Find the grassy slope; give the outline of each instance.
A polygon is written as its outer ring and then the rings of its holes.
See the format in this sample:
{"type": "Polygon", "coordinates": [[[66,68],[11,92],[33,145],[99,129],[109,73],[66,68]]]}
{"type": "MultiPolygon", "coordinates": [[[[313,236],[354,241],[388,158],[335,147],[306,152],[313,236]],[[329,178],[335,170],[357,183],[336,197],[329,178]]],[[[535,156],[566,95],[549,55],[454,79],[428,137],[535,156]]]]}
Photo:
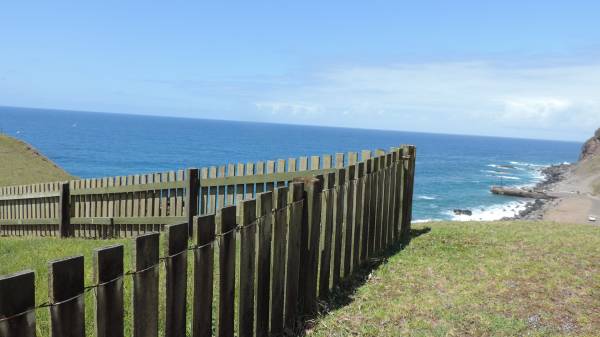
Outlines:
{"type": "Polygon", "coordinates": [[[0,186],[18,185],[25,184],[66,180],[73,179],[70,175],[48,159],[31,146],[21,141],[5,135],[0,134],[0,166],[0,186]]]}
{"type": "Polygon", "coordinates": [[[592,194],[600,196],[600,156],[597,155],[579,163],[576,169],[576,173],[580,176],[585,177],[592,177],[590,184],[592,194]]]}
{"type": "MultiPolygon", "coordinates": [[[[85,268],[85,285],[93,285],[93,250],[97,248],[106,247],[117,244],[124,244],[124,271],[132,271],[133,239],[101,240],[77,239],[61,239],[50,237],[0,237],[0,276],[15,273],[23,270],[30,269],[36,271],[36,304],[48,302],[48,262],[54,260],[72,256],[83,255],[85,268]]],[[[132,276],[125,276],[124,281],[125,336],[132,336],[132,293],[133,289],[132,276]]],[[[94,294],[92,290],[85,295],[86,336],[94,336],[94,294]]],[[[160,336],[164,334],[165,296],[165,265],[160,263],[160,289],[159,293],[161,305],[160,309],[159,324],[160,336]]],[[[37,336],[49,336],[49,320],[48,309],[37,309],[36,314],[36,322],[37,336]]],[[[187,309],[187,335],[191,337],[192,309],[192,301],[193,285],[191,280],[188,284],[187,309]]],[[[193,254],[190,250],[188,254],[188,281],[193,273],[193,254]]],[[[166,240],[163,233],[161,237],[161,256],[166,254],[166,240]]],[[[215,261],[218,261],[218,250],[215,246],[215,261]]],[[[215,287],[214,299],[218,302],[218,294],[215,287]]],[[[217,267],[214,275],[219,275],[217,267]]],[[[212,317],[217,317],[215,310],[212,317]]],[[[236,271],[236,278],[240,275],[236,271]]]]}
{"type": "MultiPolygon", "coordinates": [[[[470,335],[497,336],[528,335],[540,336],[569,334],[591,335],[600,330],[600,228],[587,225],[562,225],[540,222],[505,222],[475,223],[438,223],[417,225],[417,229],[431,227],[431,231],[413,239],[408,247],[392,256],[376,270],[368,281],[357,289],[348,303],[317,320],[315,327],[309,331],[310,335],[323,336],[383,336],[412,335],[423,336],[470,335]]],[[[37,303],[47,302],[47,260],[84,253],[86,263],[86,284],[92,284],[92,249],[118,243],[125,243],[125,269],[129,271],[131,264],[131,240],[93,240],[41,238],[0,238],[0,276],[32,267],[36,272],[37,303]]],[[[47,336],[48,318],[47,309],[37,311],[38,336],[47,336]]],[[[93,293],[86,294],[86,311],[88,333],[93,334],[93,293]]],[[[131,277],[127,277],[125,284],[125,303],[129,306],[131,295],[131,277]]],[[[127,306],[127,326],[130,326],[131,308],[127,306]]],[[[192,315],[188,310],[188,333],[192,315]]],[[[187,288],[191,295],[191,281],[187,288]]],[[[190,263],[188,275],[193,271],[190,263]]],[[[188,309],[192,306],[188,296],[188,309]]]]}
{"type": "Polygon", "coordinates": [[[308,333],[317,336],[393,336],[404,335],[427,336],[499,336],[600,335],[600,228],[587,225],[562,225],[540,222],[495,222],[491,223],[446,223],[424,224],[416,227],[431,226],[431,231],[414,239],[406,249],[392,256],[373,273],[371,278],[353,294],[350,303],[322,317],[308,333]]]}

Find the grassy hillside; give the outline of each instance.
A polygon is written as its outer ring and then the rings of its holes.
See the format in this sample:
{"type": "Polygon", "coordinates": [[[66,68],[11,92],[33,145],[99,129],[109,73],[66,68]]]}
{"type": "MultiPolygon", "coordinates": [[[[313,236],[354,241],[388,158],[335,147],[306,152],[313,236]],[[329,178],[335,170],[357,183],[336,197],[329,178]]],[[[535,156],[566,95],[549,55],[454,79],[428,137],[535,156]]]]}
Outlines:
{"type": "Polygon", "coordinates": [[[441,223],[418,225],[421,229],[431,227],[430,231],[414,239],[406,249],[392,256],[375,271],[370,278],[347,299],[349,303],[320,318],[309,332],[310,336],[557,336],[567,335],[600,336],[600,227],[587,225],[569,225],[540,222],[494,222],[490,223],[441,223]]]}
{"type": "Polygon", "coordinates": [[[0,134],[0,174],[0,186],[18,185],[25,184],[66,180],[74,178],[66,172],[40,153],[33,147],[21,141],[5,135],[0,134]]]}
{"type": "MultiPolygon", "coordinates": [[[[396,251],[373,272],[370,278],[356,278],[356,292],[339,292],[335,301],[328,305],[334,308],[330,313],[318,318],[306,333],[312,336],[393,336],[404,335],[427,336],[535,336],[570,335],[593,336],[600,330],[600,228],[588,225],[568,225],[543,222],[527,222],[453,223],[446,222],[417,225],[414,232],[419,234],[404,250],[396,251]]],[[[0,238],[0,275],[11,273],[28,268],[36,269],[37,303],[47,301],[47,260],[84,253],[86,261],[86,284],[92,284],[92,248],[125,243],[125,269],[131,269],[131,240],[91,240],[43,238],[0,238]]],[[[48,321],[47,310],[38,310],[38,336],[46,336],[48,321]]],[[[93,309],[93,292],[86,294],[88,332],[92,333],[93,309]]],[[[125,283],[126,304],[130,304],[131,282],[128,276],[125,283]]],[[[131,308],[126,306],[128,325],[131,318],[131,308]]],[[[188,332],[192,317],[188,312],[188,332]]],[[[190,281],[187,288],[192,291],[190,281]]]]}

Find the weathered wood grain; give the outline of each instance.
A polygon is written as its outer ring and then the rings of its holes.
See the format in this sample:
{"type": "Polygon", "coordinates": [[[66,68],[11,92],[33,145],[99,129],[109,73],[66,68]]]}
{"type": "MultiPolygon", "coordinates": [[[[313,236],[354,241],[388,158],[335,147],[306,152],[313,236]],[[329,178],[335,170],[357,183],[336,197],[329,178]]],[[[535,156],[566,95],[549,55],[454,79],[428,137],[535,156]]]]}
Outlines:
{"type": "Polygon", "coordinates": [[[272,228],[273,192],[263,192],[256,195],[257,205],[257,217],[261,219],[258,225],[257,264],[256,281],[256,336],[261,337],[268,336],[270,327],[270,314],[271,292],[270,282],[271,280],[271,255],[272,233],[272,228]]]}
{"type": "Polygon", "coordinates": [[[334,193],[335,179],[335,173],[330,173],[324,177],[324,188],[322,198],[322,213],[323,225],[321,229],[320,250],[319,288],[318,291],[319,298],[323,300],[327,299],[329,295],[330,285],[331,266],[332,246],[332,240],[334,216],[335,192],[334,193]]]}
{"type": "Polygon", "coordinates": [[[352,263],[353,237],[354,227],[354,186],[353,184],[356,166],[350,164],[345,171],[345,194],[344,198],[345,202],[344,217],[345,215],[342,242],[342,262],[343,262],[341,270],[342,274],[342,278],[347,278],[350,274],[352,263]]]}
{"type": "Polygon", "coordinates": [[[185,209],[185,215],[187,219],[189,235],[191,237],[193,236],[194,224],[193,218],[198,215],[198,209],[199,187],[199,173],[198,169],[193,168],[187,170],[185,175],[186,179],[185,209]]]}
{"type": "Polygon", "coordinates": [[[94,275],[94,282],[97,286],[96,293],[96,304],[95,311],[96,333],[96,337],[119,337],[124,335],[124,313],[123,290],[123,260],[124,256],[123,245],[116,245],[104,248],[95,249],[93,253],[94,275]]]}
{"type": "Polygon", "coordinates": [[[256,200],[242,200],[238,206],[240,214],[240,248],[239,279],[238,330],[238,335],[242,337],[254,335],[254,326],[255,300],[254,296],[255,276],[256,236],[256,200]]]}
{"type": "Polygon", "coordinates": [[[159,233],[150,233],[134,238],[135,242],[133,254],[133,294],[133,333],[134,337],[158,337],[158,307],[159,293],[158,289],[159,281],[159,233]]]}
{"type": "Polygon", "coordinates": [[[293,182],[290,188],[290,192],[292,204],[290,215],[289,227],[287,241],[287,261],[285,299],[285,327],[289,329],[294,327],[297,316],[299,305],[299,287],[301,259],[301,253],[304,251],[301,245],[303,210],[304,186],[304,182],[293,182]]]}
{"type": "Polygon", "coordinates": [[[27,270],[21,272],[0,277],[0,336],[15,336],[32,337],[36,336],[36,320],[35,313],[32,309],[35,305],[35,273],[31,270],[27,270]],[[6,320],[1,319],[11,317],[13,318],[6,320]],[[28,311],[26,314],[20,314],[28,311]]]}
{"type": "Polygon", "coordinates": [[[187,292],[187,255],[188,227],[187,223],[166,226],[165,230],[167,243],[164,254],[168,257],[165,261],[166,277],[166,306],[165,333],[165,337],[184,337],[186,334],[186,314],[187,292]]]}
{"type": "Polygon", "coordinates": [[[307,220],[302,219],[308,230],[308,257],[306,265],[306,279],[304,285],[305,289],[303,303],[303,313],[308,314],[312,314],[316,313],[317,307],[317,291],[318,269],[318,255],[320,232],[321,208],[321,194],[323,186],[323,176],[319,175],[309,180],[305,181],[305,190],[307,203],[304,214],[307,220]]]}
{"type": "Polygon", "coordinates": [[[284,310],[286,254],[288,223],[288,208],[287,210],[289,191],[288,187],[279,187],[275,189],[274,198],[273,240],[272,243],[272,269],[271,273],[272,277],[271,292],[271,334],[275,335],[279,335],[283,333],[284,325],[284,310]]]}
{"type": "Polygon", "coordinates": [[[216,219],[218,231],[220,237],[219,252],[219,308],[218,331],[218,336],[223,337],[234,337],[234,309],[235,287],[235,272],[236,248],[235,241],[236,215],[236,206],[227,206],[218,210],[216,219]]]}
{"type": "Polygon", "coordinates": [[[194,291],[193,306],[193,318],[192,329],[194,337],[208,337],[212,336],[212,311],[213,305],[214,245],[212,244],[215,239],[215,214],[196,216],[193,221],[196,227],[196,243],[199,248],[195,249],[194,262],[194,272],[193,287],[194,291]]]}
{"type": "Polygon", "coordinates": [[[49,294],[50,302],[55,304],[49,307],[51,322],[51,326],[50,333],[51,337],[81,337],[85,336],[85,303],[83,295],[84,293],[84,256],[77,256],[49,262],[49,294]]]}

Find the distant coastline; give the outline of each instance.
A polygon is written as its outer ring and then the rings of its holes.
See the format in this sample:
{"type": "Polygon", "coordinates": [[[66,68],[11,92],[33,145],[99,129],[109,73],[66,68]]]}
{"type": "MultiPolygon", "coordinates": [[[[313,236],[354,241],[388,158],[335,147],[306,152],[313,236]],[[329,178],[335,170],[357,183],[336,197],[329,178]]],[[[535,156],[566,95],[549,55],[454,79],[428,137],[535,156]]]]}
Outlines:
{"type": "Polygon", "coordinates": [[[526,208],[513,218],[531,220],[544,220],[568,223],[590,223],[600,225],[600,128],[583,146],[579,161],[573,164],[550,166],[542,171],[546,178],[536,185],[534,190],[547,194],[551,199],[537,199],[527,203],[526,208]]]}

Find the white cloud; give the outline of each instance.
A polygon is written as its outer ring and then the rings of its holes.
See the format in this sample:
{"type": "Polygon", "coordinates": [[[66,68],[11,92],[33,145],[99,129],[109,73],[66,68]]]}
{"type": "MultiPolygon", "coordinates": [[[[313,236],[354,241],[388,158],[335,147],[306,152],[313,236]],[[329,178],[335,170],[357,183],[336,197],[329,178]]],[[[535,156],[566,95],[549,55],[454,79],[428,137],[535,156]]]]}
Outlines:
{"type": "Polygon", "coordinates": [[[565,113],[572,107],[572,103],[568,100],[559,98],[546,97],[544,98],[510,98],[504,101],[505,109],[500,115],[499,117],[509,122],[517,121],[522,122],[530,121],[535,122],[540,122],[546,124],[552,121],[558,116],[565,113]]]}
{"type": "Polygon", "coordinates": [[[279,122],[307,122],[304,118],[294,118],[301,114],[310,113],[315,123],[361,127],[456,133],[470,133],[568,139],[585,139],[595,127],[600,126],[600,64],[541,66],[510,66],[487,62],[457,62],[451,63],[400,64],[385,66],[356,66],[335,68],[314,75],[310,85],[300,85],[296,87],[270,90],[256,106],[260,111],[288,112],[274,117],[279,122]]]}
{"type": "Polygon", "coordinates": [[[274,115],[280,114],[303,115],[312,115],[319,112],[319,107],[315,105],[305,104],[293,102],[285,102],[267,101],[265,102],[259,102],[255,103],[256,108],[260,111],[265,111],[269,112],[274,115]]]}

